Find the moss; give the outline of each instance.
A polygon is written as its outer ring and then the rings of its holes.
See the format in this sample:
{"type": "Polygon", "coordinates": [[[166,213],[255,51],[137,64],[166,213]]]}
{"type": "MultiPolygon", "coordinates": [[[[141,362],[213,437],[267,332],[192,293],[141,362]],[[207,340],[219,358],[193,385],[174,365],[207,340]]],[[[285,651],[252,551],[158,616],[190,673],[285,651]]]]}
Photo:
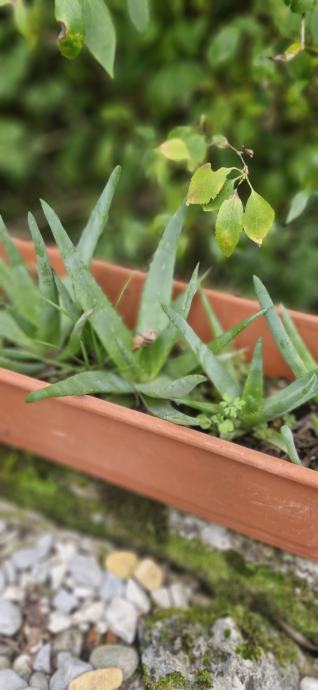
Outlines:
{"type": "Polygon", "coordinates": [[[183,675],[179,672],[173,672],[161,677],[161,678],[156,681],[151,681],[148,671],[144,669],[144,680],[146,687],[150,690],[171,690],[175,688],[185,688],[187,684],[185,679],[183,675]]]}
{"type": "Polygon", "coordinates": [[[197,673],[195,677],[195,681],[197,685],[199,690],[203,690],[206,688],[211,688],[212,686],[212,679],[211,674],[207,669],[203,669],[197,673]]]}

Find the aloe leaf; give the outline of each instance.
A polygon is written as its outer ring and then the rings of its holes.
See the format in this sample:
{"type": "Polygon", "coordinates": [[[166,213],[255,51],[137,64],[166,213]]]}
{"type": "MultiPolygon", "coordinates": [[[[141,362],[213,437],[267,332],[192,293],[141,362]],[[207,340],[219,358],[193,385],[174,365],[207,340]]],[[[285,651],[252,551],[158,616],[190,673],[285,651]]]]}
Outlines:
{"type": "Polygon", "coordinates": [[[254,412],[258,412],[262,406],[264,395],[263,355],[263,339],[259,338],[256,344],[251,362],[250,363],[248,373],[243,390],[242,399],[245,403],[244,414],[250,414],[254,412]]]}
{"type": "Polygon", "coordinates": [[[183,405],[197,410],[203,412],[207,414],[215,414],[219,409],[219,403],[213,403],[206,401],[197,400],[190,398],[184,397],[175,400],[174,402],[178,405],[183,405]]]}
{"type": "Polygon", "coordinates": [[[21,374],[30,375],[38,375],[43,369],[43,364],[34,362],[32,363],[28,362],[24,362],[20,360],[16,360],[4,357],[0,355],[0,367],[6,369],[14,371],[21,374]]]}
{"type": "MultiPolygon", "coordinates": [[[[266,313],[266,310],[261,310],[244,320],[243,320],[211,341],[207,345],[208,349],[216,356],[223,354],[236,337],[251,324],[266,313]]],[[[197,368],[198,364],[196,356],[191,352],[187,352],[171,360],[168,365],[167,370],[168,375],[175,378],[179,376],[184,376],[190,373],[197,368]]],[[[228,364],[228,360],[224,360],[224,367],[228,364]]]]}
{"type": "MultiPolygon", "coordinates": [[[[139,356],[139,361],[142,367],[147,374],[147,378],[155,378],[159,373],[165,364],[172,349],[175,344],[178,337],[178,332],[170,321],[164,330],[163,330],[153,344],[148,347],[141,350],[139,356]]],[[[176,311],[182,315],[186,319],[189,313],[193,299],[198,289],[199,279],[198,275],[199,265],[197,265],[194,270],[186,290],[175,299],[173,305],[176,311]]]]}
{"type": "MultiPolygon", "coordinates": [[[[86,264],[82,261],[77,250],[70,240],[57,215],[45,202],[41,202],[44,213],[50,226],[56,242],[61,252],[62,257],[72,282],[76,299],[81,306],[84,312],[94,308],[94,312],[90,319],[91,323],[106,351],[118,368],[127,370],[127,359],[123,354],[131,355],[131,334],[129,330],[124,324],[121,318],[112,305],[105,294],[95,280],[86,264]]],[[[133,368],[128,375],[139,374],[139,370],[136,364],[134,372],[133,368]]]]}
{"type": "Polygon", "coordinates": [[[298,465],[303,466],[298,454],[295,444],[293,435],[291,430],[288,425],[284,425],[281,429],[281,434],[285,442],[286,446],[286,450],[291,462],[298,465]]]}
{"type": "Polygon", "coordinates": [[[267,290],[261,281],[257,276],[254,276],[254,285],[257,298],[262,308],[267,309],[266,318],[273,337],[283,357],[293,372],[297,377],[302,376],[308,371],[299,355],[280,318],[275,309],[275,306],[267,290]]]}
{"type": "MultiPolygon", "coordinates": [[[[212,333],[217,337],[221,337],[224,331],[206,295],[201,289],[200,294],[203,305],[212,333]]],[[[239,381],[238,374],[233,362],[230,360],[226,363],[226,367],[229,373],[237,382],[239,381]]]]}
{"type": "Polygon", "coordinates": [[[172,400],[186,396],[197,386],[207,380],[205,377],[200,375],[192,375],[176,380],[172,380],[165,376],[160,377],[154,381],[135,385],[136,390],[141,393],[151,397],[162,398],[166,398],[172,400]]]}
{"type": "Polygon", "coordinates": [[[145,396],[143,396],[143,402],[146,409],[149,412],[153,415],[162,419],[182,426],[191,427],[197,426],[201,428],[202,424],[200,416],[196,417],[192,417],[176,410],[168,400],[159,400],[145,396]]]}
{"type": "Polygon", "coordinates": [[[86,324],[89,320],[93,313],[92,308],[79,317],[73,328],[72,332],[70,334],[66,345],[59,357],[59,361],[63,361],[74,358],[81,350],[81,345],[83,337],[83,331],[86,324]]]}
{"type": "Polygon", "coordinates": [[[163,308],[173,324],[178,330],[180,334],[191,349],[201,367],[209,379],[219,392],[222,397],[234,398],[240,396],[240,388],[236,382],[232,379],[223,363],[218,360],[205,343],[203,343],[190,326],[178,313],[164,304],[163,308]]]}
{"type": "Polygon", "coordinates": [[[35,248],[40,292],[43,298],[38,305],[38,326],[36,335],[38,339],[55,343],[59,340],[60,322],[60,316],[56,308],[50,304],[47,300],[57,305],[58,300],[58,295],[45,244],[33,214],[28,213],[28,222],[30,231],[35,248]]]}
{"type": "Polygon", "coordinates": [[[154,255],[146,278],[142,294],[136,331],[140,334],[149,330],[153,330],[159,333],[168,325],[168,319],[162,308],[163,304],[170,304],[172,291],[174,270],[178,241],[181,232],[185,214],[185,206],[183,203],[178,210],[171,218],[165,230],[154,255]]]}
{"type": "Polygon", "coordinates": [[[121,170],[121,166],[116,166],[112,172],[102,193],[95,207],[92,212],[87,224],[83,231],[77,247],[81,259],[87,264],[92,260],[94,254],[99,240],[104,230],[108,217],[110,208],[117,185],[119,181],[121,170]]]}
{"type": "Polygon", "coordinates": [[[59,296],[60,301],[61,305],[71,321],[75,323],[78,319],[80,315],[80,311],[77,305],[76,305],[69,292],[64,281],[54,272],[54,279],[59,296]]]}
{"type": "Polygon", "coordinates": [[[11,283],[14,287],[14,292],[11,293],[10,298],[17,309],[25,319],[29,320],[33,324],[37,325],[37,306],[39,299],[39,294],[35,285],[19,251],[12,240],[9,234],[1,216],[0,217],[0,240],[3,242],[10,268],[11,278],[11,283]]]}
{"type": "Polygon", "coordinates": [[[12,343],[34,352],[39,350],[38,348],[32,339],[27,335],[24,332],[19,326],[14,319],[8,312],[4,311],[0,311],[0,338],[4,340],[12,343]]]}
{"type": "Polygon", "coordinates": [[[6,294],[15,311],[23,320],[27,320],[33,329],[37,322],[34,312],[34,305],[30,303],[28,292],[23,290],[20,286],[11,268],[9,267],[0,259],[0,286],[6,294]]]}
{"type": "Polygon", "coordinates": [[[282,319],[288,335],[292,342],[299,355],[307,369],[307,371],[311,371],[317,368],[317,364],[315,360],[312,356],[308,349],[299,332],[294,322],[287,309],[281,304],[282,319]]]}
{"type": "Polygon", "coordinates": [[[296,409],[310,400],[318,393],[318,377],[316,373],[311,372],[291,383],[284,389],[268,397],[259,411],[244,418],[244,425],[250,427],[271,421],[288,413],[296,409]]]}
{"type": "Polygon", "coordinates": [[[111,372],[99,371],[86,371],[72,376],[62,381],[50,385],[32,393],[27,398],[26,402],[34,402],[50,398],[69,396],[74,396],[88,394],[130,394],[135,391],[126,381],[117,375],[111,372]]]}

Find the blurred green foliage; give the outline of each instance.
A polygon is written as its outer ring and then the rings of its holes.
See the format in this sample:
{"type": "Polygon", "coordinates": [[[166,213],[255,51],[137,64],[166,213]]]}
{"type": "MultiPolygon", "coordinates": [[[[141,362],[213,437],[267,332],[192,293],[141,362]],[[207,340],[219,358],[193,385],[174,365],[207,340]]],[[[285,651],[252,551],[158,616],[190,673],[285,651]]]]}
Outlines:
{"type": "MultiPolygon", "coordinates": [[[[141,266],[146,264],[165,222],[167,214],[176,208],[186,192],[190,176],[183,166],[166,161],[157,149],[173,127],[182,125],[203,126],[213,133],[223,132],[236,147],[246,146],[255,150],[255,155],[249,166],[255,188],[275,207],[277,223],[260,250],[246,241],[231,259],[225,259],[217,247],[211,215],[189,208],[187,231],[184,236],[179,258],[179,271],[187,276],[198,259],[203,268],[212,266],[211,281],[215,287],[227,286],[241,292],[249,291],[251,274],[255,272],[268,284],[275,299],[297,307],[317,308],[318,300],[315,288],[318,257],[317,226],[318,200],[311,196],[304,212],[288,226],[285,221],[293,196],[301,190],[317,191],[318,171],[317,107],[318,9],[315,2],[306,24],[306,49],[289,62],[280,59],[291,44],[300,40],[300,16],[280,0],[172,0],[168,3],[153,2],[149,29],[141,35],[128,20],[126,5],[122,0],[110,0],[108,4],[116,25],[118,45],[114,81],[110,80],[101,67],[84,51],[74,63],[66,60],[57,53],[54,8],[45,0],[36,0],[41,7],[42,30],[37,44],[24,42],[16,33],[9,15],[1,8],[0,39],[1,70],[0,91],[0,164],[1,210],[9,221],[13,232],[24,232],[23,218],[28,209],[35,210],[40,195],[55,207],[69,229],[75,234],[101,189],[105,178],[117,162],[123,166],[123,178],[113,210],[108,234],[100,247],[100,254],[110,259],[141,266]]],[[[234,160],[230,151],[217,151],[212,153],[212,164],[229,165],[234,160]]]]}

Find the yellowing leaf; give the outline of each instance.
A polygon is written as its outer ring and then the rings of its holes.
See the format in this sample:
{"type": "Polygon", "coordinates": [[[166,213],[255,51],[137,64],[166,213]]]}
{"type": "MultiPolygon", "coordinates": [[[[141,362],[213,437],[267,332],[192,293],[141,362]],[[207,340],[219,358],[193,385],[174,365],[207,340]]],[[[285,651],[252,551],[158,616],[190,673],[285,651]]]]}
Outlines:
{"type": "Polygon", "coordinates": [[[177,161],[186,160],[191,158],[189,151],[184,141],[180,138],[171,138],[162,143],[159,148],[162,154],[168,159],[173,161],[177,161]]]}
{"type": "Polygon", "coordinates": [[[236,191],[231,197],[223,202],[219,210],[216,221],[216,238],[219,245],[225,256],[230,257],[239,241],[240,235],[243,225],[243,205],[236,191]]]}
{"type": "Polygon", "coordinates": [[[275,215],[273,208],[270,205],[263,197],[253,190],[252,190],[247,202],[243,220],[243,228],[248,237],[259,245],[261,245],[264,238],[272,227],[274,221],[275,215]]]}
{"type": "Polygon", "coordinates": [[[221,167],[216,171],[212,171],[211,164],[207,163],[198,168],[191,179],[187,197],[187,205],[194,204],[207,204],[210,200],[215,198],[221,190],[229,173],[231,172],[232,168],[221,167]]]}

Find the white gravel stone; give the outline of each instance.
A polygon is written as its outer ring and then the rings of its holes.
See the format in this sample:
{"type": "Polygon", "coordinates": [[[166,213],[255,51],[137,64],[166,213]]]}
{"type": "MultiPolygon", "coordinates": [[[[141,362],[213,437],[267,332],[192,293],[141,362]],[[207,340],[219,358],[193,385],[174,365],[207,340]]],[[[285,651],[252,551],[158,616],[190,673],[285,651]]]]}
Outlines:
{"type": "Polygon", "coordinates": [[[16,584],[17,577],[16,570],[16,569],[12,561],[8,560],[3,563],[2,567],[7,583],[11,585],[12,584],[16,584]]]}
{"type": "Polygon", "coordinates": [[[10,601],[19,602],[23,601],[24,597],[24,592],[22,588],[14,586],[8,586],[1,595],[3,600],[4,599],[10,601]]]}
{"type": "Polygon", "coordinates": [[[74,656],[79,657],[81,653],[83,644],[83,637],[79,629],[73,627],[66,630],[58,634],[53,641],[52,646],[55,654],[64,652],[74,656]]]}
{"type": "Polygon", "coordinates": [[[23,654],[15,658],[12,667],[13,671],[14,671],[25,680],[28,682],[32,671],[31,657],[27,654],[23,654]]]}
{"type": "Polygon", "coordinates": [[[5,588],[6,580],[4,573],[2,569],[0,569],[0,593],[3,592],[4,588],[5,588]]]}
{"type": "Polygon", "coordinates": [[[30,578],[32,582],[36,585],[40,585],[45,584],[48,579],[49,579],[50,573],[49,563],[46,561],[44,562],[35,564],[32,569],[30,574],[30,578]]]}
{"type": "Polygon", "coordinates": [[[151,607],[149,598],[141,586],[136,583],[133,579],[129,579],[126,586],[125,597],[130,602],[135,605],[138,610],[143,613],[148,613],[151,607]]]}
{"type": "Polygon", "coordinates": [[[95,559],[89,556],[77,555],[69,562],[69,571],[77,584],[81,586],[97,589],[101,586],[103,578],[103,572],[95,559]]]}
{"type": "Polygon", "coordinates": [[[0,690],[22,690],[28,687],[26,681],[19,677],[15,672],[10,669],[5,669],[0,671],[0,690]]]}
{"type": "Polygon", "coordinates": [[[68,614],[77,607],[78,601],[77,597],[72,593],[68,592],[68,590],[61,588],[55,595],[53,599],[53,606],[57,609],[63,613],[68,614]]]}
{"type": "Polygon", "coordinates": [[[106,603],[116,596],[121,596],[124,591],[124,582],[120,578],[113,574],[108,571],[104,577],[99,593],[99,595],[106,603]]]}
{"type": "Polygon", "coordinates": [[[114,667],[119,667],[122,671],[124,680],[126,680],[134,674],[139,664],[139,659],[137,653],[134,648],[121,645],[108,645],[110,644],[100,646],[94,649],[90,657],[90,662],[95,669],[114,667]]]}
{"type": "Polygon", "coordinates": [[[72,542],[62,542],[58,541],[55,545],[56,550],[57,554],[61,561],[67,564],[76,554],[77,549],[75,544],[72,542]]]}
{"type": "Polygon", "coordinates": [[[19,609],[16,605],[9,601],[4,600],[0,601],[0,634],[8,636],[14,636],[18,631],[21,626],[22,622],[22,617],[19,609]]]}
{"type": "Polygon", "coordinates": [[[161,609],[168,609],[172,606],[172,602],[169,588],[167,588],[161,587],[163,588],[159,588],[151,593],[152,598],[155,604],[161,609]]]}
{"type": "Polygon", "coordinates": [[[68,629],[71,625],[71,620],[69,616],[58,611],[53,611],[50,615],[47,627],[49,631],[53,634],[57,634],[68,629]]]}
{"type": "Polygon", "coordinates": [[[30,681],[29,681],[31,685],[29,686],[31,687],[38,690],[49,690],[49,681],[47,677],[44,673],[38,672],[36,672],[31,675],[30,681]]]}
{"type": "Polygon", "coordinates": [[[74,613],[72,617],[73,624],[90,623],[95,623],[101,619],[105,618],[105,606],[104,602],[97,601],[91,604],[86,605],[82,606],[79,610],[74,613]]]}
{"type": "Polygon", "coordinates": [[[39,561],[44,560],[50,553],[53,547],[54,541],[52,534],[47,533],[40,537],[37,542],[35,547],[36,553],[36,560],[39,561]]]}
{"type": "Polygon", "coordinates": [[[67,567],[66,563],[60,563],[62,564],[58,564],[51,566],[50,571],[50,576],[51,584],[52,588],[54,591],[59,589],[63,582],[66,573],[67,567]]]}
{"type": "Polygon", "coordinates": [[[26,548],[20,549],[14,553],[11,559],[14,566],[18,571],[22,571],[30,569],[38,559],[37,556],[37,552],[35,547],[26,548]]]}
{"type": "Polygon", "coordinates": [[[10,660],[5,656],[0,656],[0,670],[10,668],[10,660]]]}
{"type": "Polygon", "coordinates": [[[185,609],[188,607],[189,599],[189,594],[186,588],[180,583],[175,582],[171,585],[169,589],[172,602],[172,606],[181,609],[185,609]]]}
{"type": "Polygon", "coordinates": [[[38,672],[49,674],[51,671],[51,654],[52,648],[50,642],[41,646],[34,659],[33,664],[33,669],[38,672]]]}
{"type": "Polygon", "coordinates": [[[114,597],[106,611],[106,619],[112,632],[119,636],[122,639],[129,644],[133,643],[135,637],[138,618],[138,614],[135,607],[128,601],[120,597],[114,597]]]}
{"type": "Polygon", "coordinates": [[[92,666],[73,657],[69,657],[68,659],[65,659],[64,663],[60,666],[56,672],[52,677],[50,681],[50,690],[67,690],[70,683],[73,679],[87,672],[92,670],[92,666]]]}
{"type": "Polygon", "coordinates": [[[318,678],[317,678],[306,677],[301,680],[300,686],[300,690],[318,690],[318,678]]]}

